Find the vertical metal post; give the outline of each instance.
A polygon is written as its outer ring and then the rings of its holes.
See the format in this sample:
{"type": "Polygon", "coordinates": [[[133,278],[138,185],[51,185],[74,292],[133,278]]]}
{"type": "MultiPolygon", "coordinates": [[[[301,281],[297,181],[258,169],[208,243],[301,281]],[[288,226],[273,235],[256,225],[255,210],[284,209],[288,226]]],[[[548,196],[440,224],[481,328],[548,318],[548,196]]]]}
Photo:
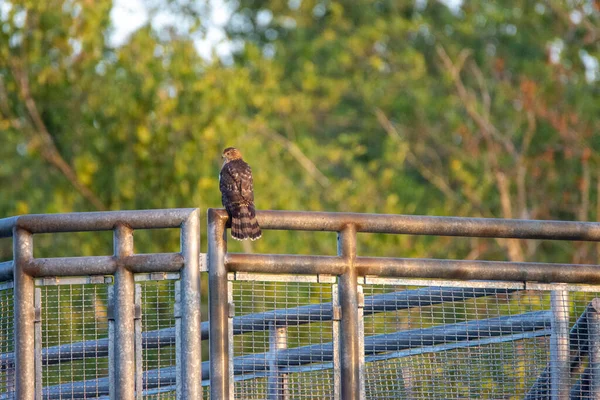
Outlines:
{"type": "Polygon", "coordinates": [[[42,304],[41,295],[41,288],[34,288],[34,295],[35,317],[34,323],[35,339],[35,394],[36,400],[42,400],[42,388],[43,384],[42,379],[42,374],[43,370],[42,365],[42,339],[41,308],[42,304]]]}
{"type": "Polygon", "coordinates": [[[200,231],[198,210],[194,210],[181,227],[181,251],[184,258],[184,265],[181,271],[180,285],[181,347],[180,361],[181,365],[179,369],[177,399],[197,399],[202,398],[201,376],[201,345],[200,282],[200,268],[199,264],[200,250],[200,231]]]}
{"type": "Polygon", "coordinates": [[[224,261],[226,250],[225,225],[226,219],[219,215],[215,209],[208,209],[208,250],[209,294],[209,306],[210,326],[209,330],[210,374],[210,399],[229,400],[231,395],[230,391],[229,358],[228,310],[229,306],[228,297],[228,284],[227,273],[224,261]]]}
{"type": "Polygon", "coordinates": [[[366,396],[365,378],[366,379],[365,363],[364,338],[364,294],[362,285],[358,285],[358,330],[359,338],[358,336],[359,348],[359,366],[360,388],[360,398],[365,400],[366,396]]]}
{"type": "Polygon", "coordinates": [[[143,366],[142,325],[142,311],[141,307],[142,303],[142,286],[139,284],[135,284],[135,296],[134,294],[135,301],[134,305],[135,309],[134,325],[135,335],[135,389],[136,393],[135,396],[136,400],[141,400],[143,391],[143,366]]]}
{"type": "Polygon", "coordinates": [[[589,400],[600,400],[600,298],[596,298],[592,300],[593,311],[591,309],[588,318],[588,338],[589,366],[588,368],[590,372],[590,387],[589,400]]]}
{"type": "Polygon", "coordinates": [[[341,363],[340,367],[341,379],[341,398],[345,400],[358,400],[360,396],[360,377],[358,309],[357,272],[354,266],[356,255],[356,226],[349,224],[338,234],[338,255],[347,261],[346,271],[339,277],[339,295],[341,310],[340,343],[340,349],[341,363]]]}
{"type": "Polygon", "coordinates": [[[23,229],[15,227],[13,231],[14,287],[14,314],[15,378],[15,399],[35,399],[35,343],[34,320],[35,316],[34,295],[34,279],[24,272],[27,263],[33,259],[33,239],[31,233],[23,229]]]}
{"type": "Polygon", "coordinates": [[[175,302],[174,306],[175,328],[175,342],[176,352],[175,356],[176,360],[175,364],[176,374],[176,397],[178,393],[183,393],[181,388],[182,384],[182,342],[181,309],[181,283],[179,279],[175,283],[175,302]]]}
{"type": "MultiPolygon", "coordinates": [[[[114,308],[113,312],[114,318],[114,392],[111,397],[120,400],[134,400],[135,396],[135,341],[134,320],[135,316],[134,295],[134,278],[133,273],[127,270],[124,265],[119,264],[114,278],[114,308]]],[[[114,254],[117,259],[133,255],[133,230],[124,224],[120,224],[115,227],[114,234],[114,254]]]]}
{"type": "Polygon", "coordinates": [[[569,306],[568,291],[564,290],[556,290],[551,292],[551,299],[552,317],[551,324],[552,334],[550,342],[550,365],[551,387],[551,400],[568,400],[570,388],[570,369],[569,326],[569,306]]]}
{"type": "Polygon", "coordinates": [[[287,326],[278,326],[272,321],[269,328],[269,347],[268,360],[269,366],[268,385],[267,383],[268,391],[267,399],[272,400],[285,400],[289,399],[289,395],[287,385],[287,374],[279,372],[277,357],[280,350],[287,348],[287,326]]]}
{"type": "Polygon", "coordinates": [[[115,367],[114,369],[115,361],[115,334],[114,311],[114,285],[107,286],[108,314],[108,351],[109,369],[108,373],[109,383],[109,394],[115,394],[115,367]]]}
{"type": "Polygon", "coordinates": [[[228,354],[229,376],[229,392],[231,397],[235,399],[234,372],[234,341],[233,320],[235,316],[235,305],[233,295],[233,282],[235,279],[233,273],[228,273],[227,291],[228,307],[228,323],[227,327],[228,337],[228,349],[227,356],[228,354]]]}
{"type": "Polygon", "coordinates": [[[332,322],[333,366],[333,396],[334,400],[340,400],[341,398],[340,352],[340,342],[339,337],[340,315],[339,296],[338,283],[332,285],[332,322]]]}

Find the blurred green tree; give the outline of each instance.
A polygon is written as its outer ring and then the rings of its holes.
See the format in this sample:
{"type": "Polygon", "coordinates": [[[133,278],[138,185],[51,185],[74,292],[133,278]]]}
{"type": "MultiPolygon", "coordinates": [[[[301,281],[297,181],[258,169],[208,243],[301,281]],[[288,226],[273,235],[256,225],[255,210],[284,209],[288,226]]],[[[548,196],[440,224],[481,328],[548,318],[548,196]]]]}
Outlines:
{"type": "MultiPolygon", "coordinates": [[[[324,201],[333,208],[358,211],[481,216],[489,217],[594,220],[599,213],[598,136],[600,105],[598,101],[600,17],[597,2],[541,2],[517,1],[506,4],[487,2],[466,2],[460,6],[448,7],[441,2],[385,1],[241,1],[228,27],[229,36],[245,44],[236,55],[236,65],[249,65],[258,52],[285,71],[279,87],[290,98],[290,117],[273,116],[268,124],[306,149],[335,184],[324,201]]],[[[592,246],[580,245],[573,251],[545,244],[502,241],[497,246],[487,241],[438,240],[456,245],[436,247],[425,239],[403,242],[399,243],[425,255],[509,258],[513,260],[594,261],[597,255],[592,246]]],[[[388,250],[380,238],[365,242],[367,247],[380,254],[388,250]]]]}
{"type": "MultiPolygon", "coordinates": [[[[149,21],[119,47],[109,45],[111,1],[9,1],[3,6],[0,37],[0,127],[3,133],[0,173],[4,188],[0,206],[1,214],[190,206],[207,207],[220,205],[217,181],[221,147],[239,146],[254,169],[258,208],[293,209],[551,219],[596,219],[598,212],[598,117],[598,3],[587,1],[569,3],[516,1],[508,7],[493,3],[467,3],[451,7],[439,2],[407,1],[242,1],[227,3],[233,13],[225,29],[234,50],[230,62],[201,59],[194,46],[194,38],[203,31],[204,2],[197,9],[176,0],[146,2],[155,14],[167,9],[182,18],[177,25],[158,28],[149,21]]],[[[592,261],[597,251],[585,244],[566,252],[564,245],[377,236],[361,237],[361,252],[385,255],[398,253],[398,245],[415,255],[525,260],[592,261]]],[[[255,244],[258,251],[276,248],[288,252],[332,252],[332,243],[323,236],[302,236],[302,240],[288,240],[295,235],[277,233],[255,244]]]]}

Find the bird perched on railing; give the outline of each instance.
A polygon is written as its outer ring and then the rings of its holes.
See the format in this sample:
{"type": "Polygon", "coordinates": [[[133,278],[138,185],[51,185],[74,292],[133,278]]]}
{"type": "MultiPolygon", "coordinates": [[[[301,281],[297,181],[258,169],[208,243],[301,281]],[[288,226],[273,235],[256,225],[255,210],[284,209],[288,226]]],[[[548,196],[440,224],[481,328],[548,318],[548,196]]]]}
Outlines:
{"type": "Polygon", "coordinates": [[[261,238],[261,229],[256,219],[255,212],[253,188],[253,181],[251,169],[247,163],[243,161],[240,151],[233,147],[229,147],[223,150],[222,156],[224,161],[219,177],[220,185],[220,190],[222,194],[222,203],[229,215],[231,223],[231,235],[234,239],[241,240],[249,239],[254,240],[261,238]]]}

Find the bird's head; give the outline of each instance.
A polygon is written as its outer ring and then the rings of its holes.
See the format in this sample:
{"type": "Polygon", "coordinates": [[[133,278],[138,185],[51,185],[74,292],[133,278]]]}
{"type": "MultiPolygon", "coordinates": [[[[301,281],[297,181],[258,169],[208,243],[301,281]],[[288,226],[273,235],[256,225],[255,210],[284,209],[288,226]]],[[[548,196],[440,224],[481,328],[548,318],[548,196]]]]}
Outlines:
{"type": "Polygon", "coordinates": [[[224,148],[222,155],[222,157],[226,163],[227,162],[234,160],[243,158],[242,157],[242,155],[240,151],[233,147],[229,147],[225,149],[224,148]]]}

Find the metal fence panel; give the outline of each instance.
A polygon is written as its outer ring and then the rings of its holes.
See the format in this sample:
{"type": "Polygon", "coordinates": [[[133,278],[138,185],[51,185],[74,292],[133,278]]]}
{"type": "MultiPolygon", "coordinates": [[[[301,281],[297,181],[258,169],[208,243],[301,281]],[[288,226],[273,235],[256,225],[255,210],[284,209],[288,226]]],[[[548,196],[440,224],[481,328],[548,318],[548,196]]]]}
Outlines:
{"type": "Polygon", "coordinates": [[[338,256],[318,256],[228,253],[224,238],[227,216],[223,210],[209,211],[209,268],[211,324],[200,322],[200,266],[198,210],[155,210],[141,211],[29,216],[0,220],[0,236],[14,236],[14,262],[0,262],[0,278],[9,280],[14,267],[14,283],[0,283],[0,399],[22,398],[108,398],[109,393],[122,398],[174,399],[200,397],[200,384],[211,387],[216,397],[226,399],[229,392],[241,399],[449,399],[482,398],[567,399],[600,398],[600,287],[580,284],[600,282],[600,266],[535,263],[362,257],[356,254],[356,232],[573,240],[600,240],[600,223],[584,223],[322,213],[259,212],[263,229],[325,230],[338,232],[338,256]],[[32,234],[113,229],[114,256],[34,258],[32,234]],[[181,253],[133,254],[133,229],[181,228],[181,253]],[[211,360],[201,363],[200,341],[207,338],[211,332],[211,360]]]}
{"type": "MultiPolygon", "coordinates": [[[[41,343],[43,398],[50,399],[77,398],[108,398],[109,388],[109,331],[111,302],[109,298],[110,284],[68,283],[89,280],[89,278],[70,278],[59,284],[59,280],[48,280],[41,288],[41,343]]],[[[174,399],[176,378],[175,370],[176,356],[175,309],[177,280],[153,280],[143,279],[137,286],[140,329],[138,334],[136,325],[136,374],[142,382],[143,398],[160,399],[174,399]]]]}
{"type": "Polygon", "coordinates": [[[13,332],[14,316],[14,310],[13,299],[14,294],[12,282],[0,283],[0,394],[9,393],[14,391],[14,358],[13,354],[14,348],[13,332]]]}
{"type": "Polygon", "coordinates": [[[235,315],[233,320],[234,342],[234,361],[235,397],[241,399],[270,399],[331,398],[333,393],[332,344],[332,303],[331,284],[302,282],[237,281],[233,282],[233,300],[235,307],[235,315]]]}
{"type": "Polygon", "coordinates": [[[151,399],[175,399],[175,384],[172,373],[176,364],[175,309],[176,297],[175,288],[177,282],[172,280],[160,280],[158,281],[146,281],[139,284],[141,288],[142,322],[143,339],[141,345],[142,349],[143,369],[145,377],[143,384],[144,398],[151,399]]]}
{"type": "MultiPolygon", "coordinates": [[[[398,302],[389,301],[378,313],[365,317],[366,393],[368,399],[423,399],[512,398],[547,399],[566,389],[567,395],[571,387],[571,399],[575,392],[583,393],[580,382],[586,385],[586,373],[590,365],[588,318],[590,305],[599,295],[594,292],[570,292],[571,300],[566,305],[570,330],[570,351],[566,356],[572,373],[567,383],[559,388],[551,386],[550,366],[556,364],[551,355],[550,342],[552,330],[551,292],[546,290],[526,290],[500,289],[492,283],[474,288],[432,287],[420,287],[401,285],[365,285],[365,312],[370,309],[369,301],[381,294],[404,293],[417,290],[421,292],[419,297],[407,302],[407,296],[398,296],[398,302]]],[[[591,394],[587,390],[580,398],[586,398],[591,394]]]]}
{"type": "Polygon", "coordinates": [[[103,284],[82,284],[46,285],[41,287],[41,338],[43,399],[48,399],[98,397],[107,393],[108,386],[104,385],[102,378],[108,376],[108,285],[103,284]]]}

